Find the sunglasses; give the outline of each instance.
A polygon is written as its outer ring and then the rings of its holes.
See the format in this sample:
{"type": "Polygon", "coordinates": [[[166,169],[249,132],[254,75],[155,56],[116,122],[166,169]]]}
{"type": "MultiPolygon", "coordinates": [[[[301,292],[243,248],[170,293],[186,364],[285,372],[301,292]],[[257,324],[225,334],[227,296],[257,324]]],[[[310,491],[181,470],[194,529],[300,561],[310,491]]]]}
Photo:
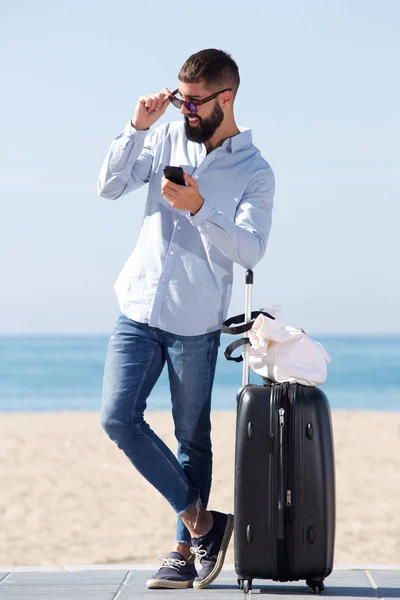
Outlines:
{"type": "Polygon", "coordinates": [[[227,88],[211,95],[201,100],[197,101],[185,101],[175,96],[177,95],[175,94],[180,93],[178,88],[169,96],[168,96],[170,101],[175,107],[180,109],[183,105],[192,113],[197,113],[197,107],[210,101],[216,98],[220,94],[227,91],[232,91],[233,88],[227,88]]]}

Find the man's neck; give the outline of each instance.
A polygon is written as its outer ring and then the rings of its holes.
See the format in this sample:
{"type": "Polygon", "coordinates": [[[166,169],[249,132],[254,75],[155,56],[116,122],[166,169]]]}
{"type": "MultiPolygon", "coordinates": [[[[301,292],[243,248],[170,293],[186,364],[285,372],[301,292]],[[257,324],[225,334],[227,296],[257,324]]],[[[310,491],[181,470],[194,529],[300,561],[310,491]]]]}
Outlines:
{"type": "Polygon", "coordinates": [[[222,125],[217,129],[212,138],[205,142],[205,146],[208,154],[223,144],[224,141],[240,133],[240,131],[234,120],[232,122],[222,125]]]}

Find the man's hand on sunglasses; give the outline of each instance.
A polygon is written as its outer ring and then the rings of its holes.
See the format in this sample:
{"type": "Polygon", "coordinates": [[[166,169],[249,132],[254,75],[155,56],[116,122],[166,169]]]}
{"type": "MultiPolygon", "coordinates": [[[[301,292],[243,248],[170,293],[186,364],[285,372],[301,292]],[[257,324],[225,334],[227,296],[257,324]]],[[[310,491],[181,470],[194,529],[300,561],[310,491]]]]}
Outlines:
{"type": "Polygon", "coordinates": [[[168,204],[173,208],[184,211],[188,211],[194,215],[198,212],[204,203],[204,199],[201,195],[196,181],[191,176],[184,172],[184,177],[186,182],[186,186],[178,185],[163,177],[162,180],[162,195],[168,204]]]}
{"type": "Polygon", "coordinates": [[[169,96],[172,93],[165,87],[159,94],[153,95],[145,95],[140,97],[132,120],[132,126],[139,130],[145,130],[150,128],[165,112],[170,103],[169,96]]]}

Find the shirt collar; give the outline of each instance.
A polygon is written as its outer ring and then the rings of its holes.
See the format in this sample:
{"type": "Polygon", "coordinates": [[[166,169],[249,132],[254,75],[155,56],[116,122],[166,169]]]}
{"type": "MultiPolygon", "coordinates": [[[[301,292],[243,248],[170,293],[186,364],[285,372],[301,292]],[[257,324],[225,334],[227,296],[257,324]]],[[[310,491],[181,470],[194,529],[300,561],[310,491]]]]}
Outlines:
{"type": "Polygon", "coordinates": [[[251,130],[247,128],[239,127],[240,133],[232,137],[225,140],[222,146],[232,153],[233,153],[242,148],[251,145],[252,141],[252,135],[251,130]]]}

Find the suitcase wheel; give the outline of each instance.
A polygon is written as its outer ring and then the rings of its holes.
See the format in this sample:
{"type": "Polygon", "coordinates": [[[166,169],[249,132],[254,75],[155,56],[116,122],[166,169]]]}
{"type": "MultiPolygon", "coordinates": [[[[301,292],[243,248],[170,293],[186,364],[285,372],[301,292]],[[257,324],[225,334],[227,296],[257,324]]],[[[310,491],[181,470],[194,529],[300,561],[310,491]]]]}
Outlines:
{"type": "Polygon", "coordinates": [[[245,595],[247,595],[252,589],[252,580],[244,580],[243,583],[243,590],[245,595]]]}
{"type": "Polygon", "coordinates": [[[318,580],[307,580],[306,583],[316,594],[319,594],[325,590],[325,587],[322,579],[318,580]]]}

